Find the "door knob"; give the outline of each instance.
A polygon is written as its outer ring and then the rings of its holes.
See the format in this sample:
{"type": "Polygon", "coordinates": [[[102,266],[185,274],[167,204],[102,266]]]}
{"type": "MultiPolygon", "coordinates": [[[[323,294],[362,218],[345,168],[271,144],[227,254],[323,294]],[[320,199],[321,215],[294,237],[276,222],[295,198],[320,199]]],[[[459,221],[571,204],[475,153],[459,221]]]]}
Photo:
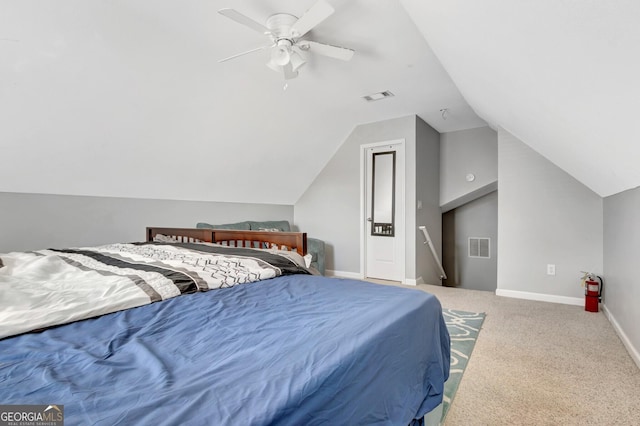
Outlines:
{"type": "Polygon", "coordinates": [[[367,218],[367,220],[368,222],[372,222],[372,218],[368,217],[370,218],[367,218]]]}

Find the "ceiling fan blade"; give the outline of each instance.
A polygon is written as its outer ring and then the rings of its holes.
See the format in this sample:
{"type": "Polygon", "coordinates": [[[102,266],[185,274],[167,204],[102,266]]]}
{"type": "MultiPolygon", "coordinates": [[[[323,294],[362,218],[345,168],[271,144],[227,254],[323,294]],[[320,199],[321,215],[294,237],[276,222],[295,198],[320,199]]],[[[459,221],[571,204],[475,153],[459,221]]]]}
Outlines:
{"type": "Polygon", "coordinates": [[[233,9],[227,8],[223,8],[218,11],[218,13],[229,18],[258,32],[265,34],[270,34],[271,32],[268,28],[252,19],[240,13],[233,9]]]}
{"type": "Polygon", "coordinates": [[[315,53],[337,59],[345,61],[349,61],[353,56],[355,52],[354,50],[347,48],[330,45],[316,42],[312,41],[305,40],[305,41],[298,43],[304,50],[305,46],[310,52],[315,53]]]}
{"type": "Polygon", "coordinates": [[[295,22],[291,28],[291,32],[295,38],[301,37],[317,25],[334,13],[334,8],[325,0],[318,0],[307,12],[295,22]]]}
{"type": "Polygon", "coordinates": [[[290,62],[283,66],[284,76],[285,79],[288,80],[295,78],[299,75],[297,71],[293,71],[293,68],[290,62]]]}
{"type": "Polygon", "coordinates": [[[272,47],[276,45],[271,44],[273,45],[264,46],[253,49],[240,53],[231,56],[217,61],[220,63],[228,61],[241,56],[261,50],[263,50],[272,47]]]}

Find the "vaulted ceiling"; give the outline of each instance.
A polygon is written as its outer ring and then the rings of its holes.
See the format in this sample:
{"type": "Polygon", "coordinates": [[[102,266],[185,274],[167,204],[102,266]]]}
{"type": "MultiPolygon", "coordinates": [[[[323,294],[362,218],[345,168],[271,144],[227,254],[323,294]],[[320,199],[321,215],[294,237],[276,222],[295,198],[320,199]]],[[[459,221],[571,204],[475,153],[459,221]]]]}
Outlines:
{"type": "Polygon", "coordinates": [[[640,108],[640,3],[634,0],[609,1],[605,0],[576,1],[572,0],[457,0],[445,1],[423,0],[400,0],[471,107],[493,127],[501,127],[519,138],[601,196],[607,196],[640,185],[640,129],[637,118],[640,108]]]}
{"type": "Polygon", "coordinates": [[[0,191],[293,204],[297,200],[356,125],[416,113],[441,133],[489,124],[505,128],[603,196],[640,184],[638,129],[633,125],[640,95],[635,77],[640,71],[635,50],[639,40],[634,18],[640,16],[636,2],[511,1],[329,0],[337,12],[307,35],[312,40],[353,48],[357,53],[349,63],[313,55],[285,91],[283,77],[264,66],[269,54],[265,50],[219,64],[219,59],[266,44],[265,37],[218,14],[217,10],[229,6],[263,23],[272,13],[285,12],[301,16],[316,0],[95,0],[17,1],[0,2],[0,191]],[[389,89],[395,97],[367,104],[361,96],[389,89]],[[447,107],[446,121],[440,114],[447,107]]]}

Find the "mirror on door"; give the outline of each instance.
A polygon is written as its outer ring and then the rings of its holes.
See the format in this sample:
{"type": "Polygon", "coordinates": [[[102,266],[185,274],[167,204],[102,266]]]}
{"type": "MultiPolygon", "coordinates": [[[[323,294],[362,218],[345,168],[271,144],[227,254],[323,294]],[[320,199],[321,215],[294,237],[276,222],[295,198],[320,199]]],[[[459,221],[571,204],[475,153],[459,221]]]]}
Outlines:
{"type": "Polygon", "coordinates": [[[372,184],[371,235],[378,236],[386,236],[393,237],[395,229],[395,174],[396,151],[389,152],[381,152],[373,154],[372,163],[372,184]]]}

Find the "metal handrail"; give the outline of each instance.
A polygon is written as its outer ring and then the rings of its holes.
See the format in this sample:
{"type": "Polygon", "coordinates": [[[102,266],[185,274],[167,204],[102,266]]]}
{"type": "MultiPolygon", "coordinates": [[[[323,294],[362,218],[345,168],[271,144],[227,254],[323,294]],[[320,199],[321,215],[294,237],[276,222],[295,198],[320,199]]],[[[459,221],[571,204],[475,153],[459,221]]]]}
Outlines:
{"type": "Polygon", "coordinates": [[[418,226],[424,235],[425,239],[424,244],[428,244],[431,251],[433,257],[440,271],[440,279],[447,279],[447,277],[443,267],[439,259],[436,251],[433,244],[428,232],[425,226],[418,226]]]}

